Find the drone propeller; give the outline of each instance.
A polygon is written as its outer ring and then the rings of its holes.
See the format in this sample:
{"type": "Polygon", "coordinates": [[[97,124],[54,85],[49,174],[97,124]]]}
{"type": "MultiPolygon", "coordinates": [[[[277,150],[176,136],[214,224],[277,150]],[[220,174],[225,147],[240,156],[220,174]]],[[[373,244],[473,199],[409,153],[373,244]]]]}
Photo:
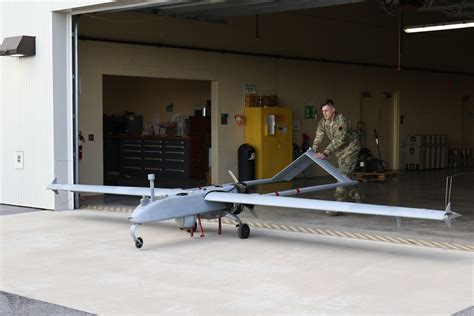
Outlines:
{"type": "Polygon", "coordinates": [[[234,173],[230,170],[228,170],[228,172],[234,182],[234,183],[238,183],[239,182],[237,178],[234,173]]]}
{"type": "MultiPolygon", "coordinates": [[[[244,203],[244,205],[255,218],[259,218],[258,217],[254,209],[253,205],[245,205],[244,203]]],[[[238,179],[237,178],[234,173],[230,170],[228,170],[228,172],[234,182],[235,183],[239,183],[238,179]]]]}

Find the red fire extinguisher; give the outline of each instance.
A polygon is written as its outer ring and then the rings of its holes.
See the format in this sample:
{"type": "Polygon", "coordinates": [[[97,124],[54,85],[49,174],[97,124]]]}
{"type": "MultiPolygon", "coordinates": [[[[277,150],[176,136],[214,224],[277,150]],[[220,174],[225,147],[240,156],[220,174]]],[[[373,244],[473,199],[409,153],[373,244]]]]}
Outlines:
{"type": "Polygon", "coordinates": [[[78,152],[79,160],[82,160],[83,156],[83,145],[85,142],[85,140],[83,136],[81,131],[79,131],[79,132],[78,152]]]}

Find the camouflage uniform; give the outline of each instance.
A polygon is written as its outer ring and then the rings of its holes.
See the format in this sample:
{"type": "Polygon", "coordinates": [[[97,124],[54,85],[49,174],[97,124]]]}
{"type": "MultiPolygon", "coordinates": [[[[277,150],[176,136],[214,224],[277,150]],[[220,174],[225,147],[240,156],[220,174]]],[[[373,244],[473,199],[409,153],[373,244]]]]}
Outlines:
{"type": "MultiPolygon", "coordinates": [[[[325,136],[331,141],[323,152],[326,156],[334,152],[337,157],[340,171],[350,178],[352,178],[360,149],[360,145],[358,139],[357,132],[352,129],[351,122],[345,117],[343,115],[336,112],[334,118],[330,120],[321,119],[318,125],[312,149],[317,152],[325,136]]],[[[337,201],[343,201],[348,195],[359,203],[362,198],[357,186],[351,189],[348,193],[345,187],[336,188],[334,195],[337,201]]]]}

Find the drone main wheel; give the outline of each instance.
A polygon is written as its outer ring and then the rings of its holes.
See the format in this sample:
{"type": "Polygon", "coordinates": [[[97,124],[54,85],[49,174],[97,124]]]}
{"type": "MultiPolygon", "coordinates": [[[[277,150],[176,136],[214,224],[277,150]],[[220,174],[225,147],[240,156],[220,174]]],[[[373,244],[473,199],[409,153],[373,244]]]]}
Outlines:
{"type": "Polygon", "coordinates": [[[242,223],[238,228],[238,237],[241,239],[247,239],[249,237],[250,233],[250,229],[248,225],[249,224],[242,223]]]}
{"type": "Polygon", "coordinates": [[[137,248],[141,248],[143,245],[143,239],[140,237],[139,236],[135,242],[136,249],[137,248]]]}

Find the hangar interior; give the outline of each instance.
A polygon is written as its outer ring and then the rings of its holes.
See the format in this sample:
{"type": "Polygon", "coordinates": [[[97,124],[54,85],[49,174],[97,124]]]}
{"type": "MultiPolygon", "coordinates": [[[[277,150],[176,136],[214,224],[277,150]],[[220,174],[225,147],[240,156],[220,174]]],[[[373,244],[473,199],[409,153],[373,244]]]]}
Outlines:
{"type": "MultiPolygon", "coordinates": [[[[79,168],[79,182],[88,184],[147,185],[146,173],[160,168],[157,187],[189,187],[232,182],[226,170],[237,171],[238,149],[248,138],[246,94],[249,83],[262,102],[276,95],[279,107],[290,107],[292,118],[287,127],[287,137],[301,150],[313,139],[322,100],[329,98],[335,100],[336,108],[357,125],[361,142],[375,156],[380,155],[398,176],[382,182],[361,183],[367,203],[435,208],[444,208],[446,176],[466,172],[454,182],[453,205],[464,215],[457,224],[458,238],[466,238],[474,223],[472,199],[469,195],[473,185],[474,115],[474,65],[471,59],[474,53],[473,30],[467,29],[411,34],[402,32],[400,26],[421,25],[465,19],[473,16],[472,7],[460,1],[430,1],[405,1],[402,7],[395,1],[241,1],[218,3],[210,1],[188,2],[171,1],[158,4],[145,4],[119,10],[83,14],[78,18],[79,110],[79,129],[84,140],[79,168]],[[419,150],[409,136],[435,135],[446,151],[443,162],[429,167],[411,166],[410,150],[419,150]],[[134,156],[136,140],[142,141],[141,150],[153,151],[154,141],[166,141],[184,151],[167,157],[175,161],[158,165],[150,161],[163,158],[150,153],[147,167],[143,167],[143,151],[134,156]],[[379,149],[375,139],[374,128],[378,133],[379,149]]],[[[305,211],[298,212],[263,210],[262,219],[296,224],[300,223],[385,230],[390,220],[355,216],[331,218],[305,211]]],[[[125,198],[91,197],[83,196],[82,204],[87,207],[98,205],[132,206],[138,202],[125,198]]],[[[324,173],[314,168],[292,183],[294,187],[329,181],[324,173]]],[[[440,223],[425,225],[413,220],[402,233],[438,234],[440,223]]],[[[327,192],[308,197],[332,199],[332,192],[327,192]]],[[[274,153],[263,164],[273,164],[274,153]]],[[[257,152],[257,159],[264,159],[264,153],[257,152]]]]}
{"type": "Polygon", "coordinates": [[[168,79],[103,75],[103,147],[104,185],[147,185],[147,173],[154,173],[158,176],[161,186],[172,187],[186,186],[193,187],[206,185],[209,162],[211,116],[205,114],[210,108],[210,81],[168,79]],[[168,144],[165,158],[161,152],[162,148],[161,143],[168,144]],[[137,146],[140,141],[147,145],[144,147],[137,146]]]}

